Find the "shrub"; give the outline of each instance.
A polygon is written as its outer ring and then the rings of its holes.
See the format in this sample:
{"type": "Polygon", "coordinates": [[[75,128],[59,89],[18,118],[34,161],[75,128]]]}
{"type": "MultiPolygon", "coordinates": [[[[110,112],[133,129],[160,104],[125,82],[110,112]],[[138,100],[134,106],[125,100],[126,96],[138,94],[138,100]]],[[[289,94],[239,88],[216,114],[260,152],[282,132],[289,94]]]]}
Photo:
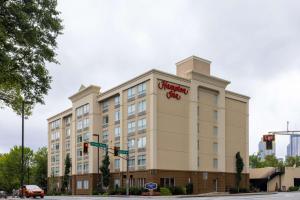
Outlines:
{"type": "Polygon", "coordinates": [[[141,195],[143,191],[142,188],[132,187],[133,188],[129,188],[129,193],[132,195],[141,195]]]}
{"type": "Polygon", "coordinates": [[[186,194],[193,194],[193,183],[188,183],[186,186],[186,194]]]}
{"type": "Polygon", "coordinates": [[[249,189],[247,188],[240,188],[239,191],[239,193],[249,193],[249,189]]]}
{"type": "Polygon", "coordinates": [[[160,194],[163,196],[167,196],[172,195],[171,190],[170,192],[169,188],[161,187],[160,190],[160,194]]]}
{"type": "Polygon", "coordinates": [[[186,192],[185,188],[180,187],[177,186],[169,188],[170,192],[171,190],[172,195],[182,195],[186,194],[186,192]]]}
{"type": "Polygon", "coordinates": [[[233,194],[238,193],[238,189],[236,188],[230,188],[229,191],[230,194],[233,194]]]}
{"type": "Polygon", "coordinates": [[[288,191],[298,191],[299,189],[299,187],[297,186],[290,186],[288,189],[288,191]]]}

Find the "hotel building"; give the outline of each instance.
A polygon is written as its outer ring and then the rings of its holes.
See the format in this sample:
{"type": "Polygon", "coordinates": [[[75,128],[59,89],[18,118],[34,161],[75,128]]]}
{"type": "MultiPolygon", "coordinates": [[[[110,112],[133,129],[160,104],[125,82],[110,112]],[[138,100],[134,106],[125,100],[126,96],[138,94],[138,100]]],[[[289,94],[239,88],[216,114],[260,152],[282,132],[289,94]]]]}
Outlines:
{"type": "MultiPolygon", "coordinates": [[[[78,92],[69,97],[72,104],[70,108],[48,119],[48,168],[49,188],[60,188],[62,177],[64,173],[64,161],[68,153],[72,159],[71,180],[72,194],[91,194],[99,182],[97,156],[98,149],[89,145],[87,154],[83,154],[83,142],[97,142],[99,137],[100,142],[106,144],[111,148],[116,146],[125,150],[129,147],[129,179],[131,187],[143,187],[146,182],[154,182],[161,186],[184,186],[189,182],[193,183],[194,193],[200,193],[218,191],[225,191],[235,186],[235,155],[239,151],[245,164],[242,176],[241,187],[248,187],[249,178],[248,167],[248,151],[249,97],[226,90],[229,81],[212,76],[210,72],[210,61],[193,56],[176,63],[177,71],[176,75],[153,69],[130,80],[106,91],[102,91],[99,86],[81,86],[78,92]]],[[[125,188],[126,172],[126,161],[110,154],[111,187],[119,186],[125,188]]],[[[100,165],[105,151],[100,149],[100,165]]]]}

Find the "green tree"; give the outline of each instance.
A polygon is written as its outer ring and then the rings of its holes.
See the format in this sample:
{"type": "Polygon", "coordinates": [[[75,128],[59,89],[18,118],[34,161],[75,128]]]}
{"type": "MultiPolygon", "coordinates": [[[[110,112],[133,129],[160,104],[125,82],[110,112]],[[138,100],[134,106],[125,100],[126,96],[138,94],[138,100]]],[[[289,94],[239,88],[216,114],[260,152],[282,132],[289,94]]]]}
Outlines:
{"type": "Polygon", "coordinates": [[[34,153],[33,160],[33,167],[32,171],[33,171],[34,182],[35,184],[41,186],[39,187],[46,188],[47,186],[47,170],[48,162],[47,164],[48,157],[47,159],[48,154],[46,146],[41,148],[39,148],[37,152],[34,153]]]}
{"type": "Polygon", "coordinates": [[[249,158],[249,164],[250,168],[260,168],[264,167],[264,164],[261,158],[257,155],[253,154],[254,155],[250,155],[249,158]]]}
{"type": "Polygon", "coordinates": [[[70,181],[70,177],[71,163],[71,159],[68,153],[65,160],[65,168],[63,180],[62,187],[62,192],[68,191],[70,181]]]}
{"type": "Polygon", "coordinates": [[[108,150],[107,149],[104,157],[102,161],[102,167],[101,165],[100,170],[102,174],[102,182],[103,186],[107,188],[109,185],[110,174],[110,170],[109,168],[110,162],[108,154],[108,150]]]}
{"type": "Polygon", "coordinates": [[[278,160],[275,155],[267,155],[266,157],[265,155],[264,162],[264,167],[278,167],[280,166],[280,162],[278,160]]]}
{"type": "Polygon", "coordinates": [[[287,157],[287,158],[285,162],[285,166],[290,167],[295,167],[293,166],[299,167],[300,165],[300,157],[298,156],[292,157],[294,156],[291,156],[287,157]]]}
{"type": "Polygon", "coordinates": [[[244,163],[242,157],[240,156],[240,152],[237,152],[236,155],[236,186],[239,193],[240,184],[242,177],[242,172],[244,167],[244,163]]]}
{"type": "Polygon", "coordinates": [[[44,97],[50,88],[51,77],[46,67],[46,63],[57,63],[55,49],[57,46],[56,39],[63,29],[62,25],[62,21],[59,17],[60,13],[56,10],[57,4],[57,0],[0,0],[0,104],[10,107],[16,112],[20,114],[23,99],[32,103],[26,105],[26,112],[28,115],[36,103],[44,104],[44,97]]]}

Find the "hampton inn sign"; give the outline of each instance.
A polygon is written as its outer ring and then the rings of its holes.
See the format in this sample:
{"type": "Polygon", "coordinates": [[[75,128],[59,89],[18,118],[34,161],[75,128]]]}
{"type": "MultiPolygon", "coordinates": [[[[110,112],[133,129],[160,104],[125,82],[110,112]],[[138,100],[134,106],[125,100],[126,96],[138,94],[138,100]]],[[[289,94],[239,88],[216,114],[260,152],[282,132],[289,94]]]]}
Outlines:
{"type": "Polygon", "coordinates": [[[168,99],[173,98],[180,100],[181,99],[181,95],[178,93],[181,93],[185,95],[187,95],[189,91],[188,89],[177,84],[171,83],[167,81],[163,80],[161,80],[158,84],[158,88],[162,90],[167,90],[166,96],[168,99]]]}

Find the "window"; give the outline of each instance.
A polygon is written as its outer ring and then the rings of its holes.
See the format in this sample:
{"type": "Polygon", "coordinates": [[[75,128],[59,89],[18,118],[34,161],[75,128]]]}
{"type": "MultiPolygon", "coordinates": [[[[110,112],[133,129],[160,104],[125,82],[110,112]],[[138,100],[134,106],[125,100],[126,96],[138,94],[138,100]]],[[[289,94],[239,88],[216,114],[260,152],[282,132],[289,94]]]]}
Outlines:
{"type": "Polygon", "coordinates": [[[77,165],[77,173],[81,173],[82,171],[82,165],[83,164],[79,163],[77,165]]]}
{"type": "Polygon", "coordinates": [[[120,188],[120,179],[114,179],[114,189],[120,188]]]}
{"type": "Polygon", "coordinates": [[[115,127],[115,137],[120,137],[120,127],[115,127]]]}
{"type": "Polygon", "coordinates": [[[109,136],[108,130],[104,130],[102,136],[103,141],[104,140],[108,140],[108,134],[109,136]]]}
{"type": "Polygon", "coordinates": [[[82,149],[77,149],[77,157],[82,157],[83,154],[82,149]]]}
{"type": "Polygon", "coordinates": [[[135,147],[135,139],[129,139],[128,142],[128,148],[130,149],[134,149],[135,147]]]}
{"type": "Polygon", "coordinates": [[[82,189],[82,181],[77,181],[77,189],[82,189]]]}
{"type": "Polygon", "coordinates": [[[119,121],[120,119],[120,111],[119,110],[115,112],[115,121],[119,121]]]}
{"type": "Polygon", "coordinates": [[[138,155],[138,165],[141,166],[145,166],[146,164],[146,156],[144,155],[138,155]]]}
{"type": "Polygon", "coordinates": [[[70,128],[66,128],[65,133],[67,138],[68,137],[71,135],[71,129],[70,128]]]}
{"type": "Polygon", "coordinates": [[[89,105],[90,104],[87,104],[83,106],[83,114],[85,114],[89,113],[89,108],[90,110],[89,105]]]}
{"type": "Polygon", "coordinates": [[[217,121],[218,119],[218,111],[216,110],[215,109],[213,115],[214,121],[217,121]]]}
{"type": "Polygon", "coordinates": [[[83,112],[82,108],[80,107],[76,109],[76,116],[78,117],[82,116],[83,112]]]}
{"type": "Polygon", "coordinates": [[[66,125],[70,125],[71,121],[71,117],[67,117],[66,119],[65,117],[65,123],[66,125]]]}
{"type": "Polygon", "coordinates": [[[54,131],[56,132],[52,132],[51,135],[51,140],[55,140],[60,138],[60,135],[58,131],[54,131]]]}
{"type": "Polygon", "coordinates": [[[128,99],[130,99],[134,97],[135,95],[135,91],[136,93],[135,88],[136,87],[131,87],[133,88],[129,88],[128,91],[127,96],[128,94],[128,99]]]}
{"type": "Polygon", "coordinates": [[[82,124],[82,128],[85,129],[83,128],[88,128],[89,126],[89,118],[85,118],[87,119],[83,119],[82,124]]]}
{"type": "Polygon", "coordinates": [[[119,105],[120,103],[120,96],[116,96],[114,99],[114,101],[115,105],[119,105]]]}
{"type": "Polygon", "coordinates": [[[135,159],[134,158],[130,158],[128,162],[128,166],[130,167],[134,167],[135,165],[135,159]]]}
{"type": "Polygon", "coordinates": [[[82,141],[82,135],[78,135],[77,138],[77,143],[81,143],[82,141]]]}
{"type": "Polygon", "coordinates": [[[84,114],[90,113],[89,112],[89,108],[90,110],[89,104],[86,104],[82,106],[77,108],[76,110],[76,114],[78,118],[79,117],[83,115],[84,114]]]}
{"type": "Polygon", "coordinates": [[[138,130],[141,130],[146,129],[146,119],[144,118],[139,120],[138,121],[138,130]]]}
{"type": "Polygon", "coordinates": [[[109,121],[109,119],[108,115],[104,116],[103,117],[103,126],[104,126],[108,125],[109,121]]]}
{"type": "Polygon", "coordinates": [[[218,95],[214,95],[214,105],[218,105],[218,95]]]}
{"type": "Polygon", "coordinates": [[[88,141],[90,136],[90,133],[84,133],[82,138],[83,140],[84,141],[88,141]]]}
{"type": "Polygon", "coordinates": [[[83,166],[83,171],[86,173],[90,172],[89,171],[89,163],[84,163],[83,166]]]}
{"type": "Polygon", "coordinates": [[[128,116],[136,114],[135,113],[135,104],[132,104],[128,106],[128,116]]]}
{"type": "Polygon", "coordinates": [[[103,102],[102,107],[103,112],[108,110],[109,104],[108,100],[107,100],[103,102]]]}
{"type": "Polygon", "coordinates": [[[120,159],[115,159],[114,162],[114,168],[116,169],[120,169],[120,159]]]}
{"type": "Polygon", "coordinates": [[[66,150],[70,150],[70,141],[67,141],[66,144],[66,150]]]}
{"type": "Polygon", "coordinates": [[[81,120],[77,122],[77,130],[81,130],[83,128],[83,124],[82,120],[81,120]]]}
{"type": "Polygon", "coordinates": [[[218,152],[218,143],[213,143],[213,151],[216,155],[218,152]]]}
{"type": "Polygon", "coordinates": [[[146,146],[146,137],[141,137],[143,138],[139,138],[138,141],[138,148],[145,148],[146,146]]]}
{"type": "Polygon", "coordinates": [[[213,128],[213,132],[214,136],[217,136],[218,134],[218,127],[214,126],[213,128]]]}
{"type": "Polygon", "coordinates": [[[214,158],[216,159],[213,159],[213,168],[217,169],[218,167],[218,159],[214,158]]]}
{"type": "Polygon", "coordinates": [[[55,146],[55,150],[59,150],[59,143],[56,143],[55,146]]]}
{"type": "Polygon", "coordinates": [[[146,83],[145,82],[138,85],[138,95],[145,94],[146,92],[146,83]]]}
{"type": "Polygon", "coordinates": [[[128,133],[130,133],[135,132],[136,128],[135,127],[135,123],[136,125],[135,121],[130,121],[132,122],[128,122],[128,133]]]}
{"type": "Polygon", "coordinates": [[[144,100],[138,103],[138,111],[139,113],[142,112],[146,111],[146,100],[144,100]]]}
{"type": "Polygon", "coordinates": [[[56,120],[50,123],[50,125],[51,129],[59,128],[60,124],[60,120],[56,120]]]}
{"type": "Polygon", "coordinates": [[[88,189],[89,187],[89,181],[88,180],[84,180],[83,183],[83,189],[88,189]]]}
{"type": "Polygon", "coordinates": [[[174,187],[175,185],[175,181],[173,177],[171,178],[160,178],[160,186],[163,187],[174,187]]]}

